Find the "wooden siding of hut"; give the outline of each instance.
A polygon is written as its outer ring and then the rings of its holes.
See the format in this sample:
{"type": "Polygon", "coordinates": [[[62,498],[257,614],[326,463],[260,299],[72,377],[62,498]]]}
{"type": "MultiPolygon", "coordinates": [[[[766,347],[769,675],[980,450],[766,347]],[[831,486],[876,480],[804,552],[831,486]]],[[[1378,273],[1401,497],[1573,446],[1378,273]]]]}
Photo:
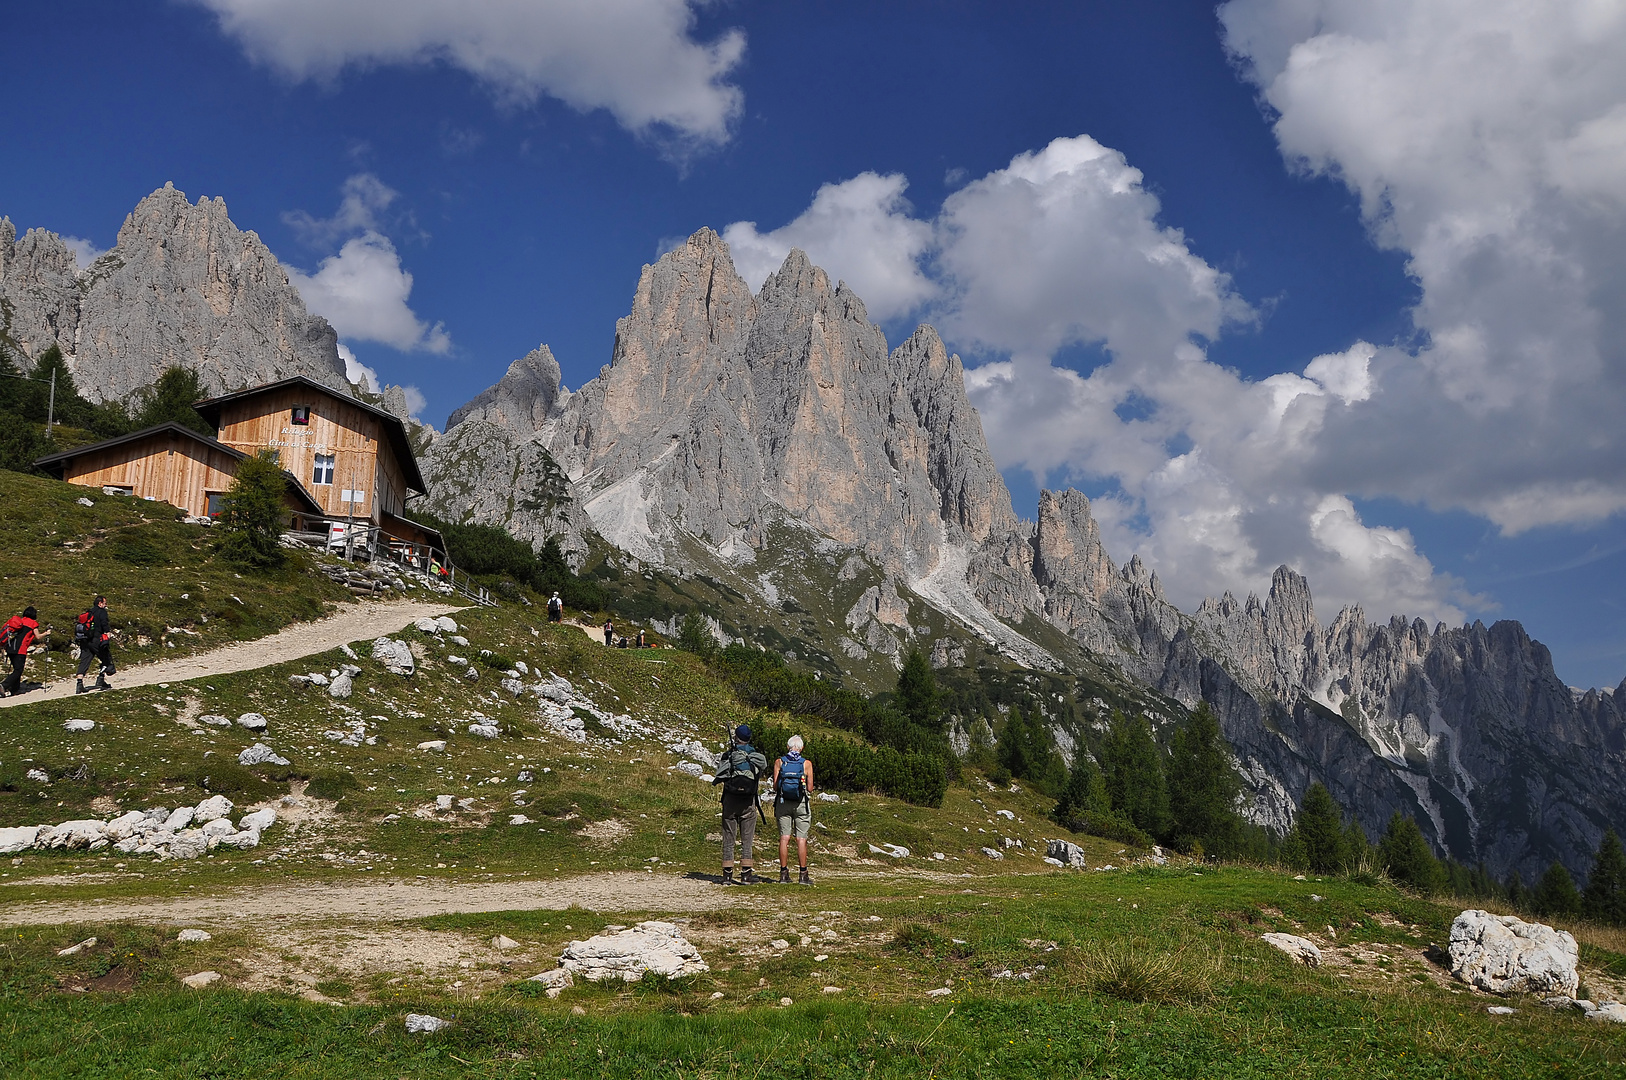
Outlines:
{"type": "Polygon", "coordinates": [[[353,515],[358,520],[381,524],[383,513],[401,514],[405,493],[399,465],[376,417],[336,398],[297,385],[227,403],[220,410],[218,441],[249,454],[268,447],[277,450],[282,466],[299,479],[331,518],[339,519],[353,515]],[[332,482],[318,484],[315,463],[317,454],[334,456],[332,482]],[[294,410],[300,408],[309,409],[309,423],[294,424],[294,410]],[[363,492],[362,500],[348,503],[342,496],[346,490],[363,492]]]}
{"type": "Polygon", "coordinates": [[[147,438],[80,455],[66,463],[63,479],[71,483],[92,488],[115,487],[129,489],[134,497],[156,499],[174,505],[194,517],[207,515],[209,494],[224,493],[231,486],[238,461],[229,455],[189,438],[172,433],[159,433],[147,438]]]}

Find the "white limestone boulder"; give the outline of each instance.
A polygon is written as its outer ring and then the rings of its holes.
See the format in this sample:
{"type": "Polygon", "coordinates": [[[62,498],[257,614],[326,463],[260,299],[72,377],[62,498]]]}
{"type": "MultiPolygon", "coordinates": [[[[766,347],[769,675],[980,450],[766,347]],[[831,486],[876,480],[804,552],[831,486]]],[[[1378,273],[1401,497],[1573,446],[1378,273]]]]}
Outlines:
{"type": "Polygon", "coordinates": [[[345,699],[351,696],[353,688],[353,681],[350,675],[342,673],[332,679],[327,689],[329,696],[335,699],[345,699]]]}
{"type": "Polygon", "coordinates": [[[146,814],[140,811],[131,811],[108,822],[105,833],[111,841],[118,841],[126,839],[140,831],[146,831],[142,828],[150,821],[146,814]]]}
{"type": "Polygon", "coordinates": [[[1284,933],[1268,933],[1261,936],[1262,940],[1288,955],[1298,962],[1314,967],[1320,966],[1323,960],[1321,951],[1314,943],[1304,938],[1284,933]]]}
{"type": "Polygon", "coordinates": [[[267,717],[257,712],[246,712],[238,717],[235,723],[242,728],[252,731],[265,731],[268,725],[267,717]]]}
{"type": "Polygon", "coordinates": [[[222,795],[215,795],[202,801],[195,807],[193,820],[200,822],[205,822],[227,817],[232,813],[234,806],[230,799],[222,795]]]}
{"type": "Polygon", "coordinates": [[[208,851],[208,839],[201,829],[188,829],[176,833],[164,849],[168,858],[185,860],[196,859],[208,851]]]}
{"type": "Polygon", "coordinates": [[[241,751],[238,757],[239,765],[250,766],[263,764],[286,765],[290,763],[288,759],[278,754],[270,747],[262,743],[256,743],[241,751]]]}
{"type": "Polygon", "coordinates": [[[33,847],[38,835],[45,826],[23,826],[17,827],[0,828],[0,854],[13,854],[33,847]]]}
{"type": "Polygon", "coordinates": [[[1500,994],[1522,993],[1575,996],[1578,984],[1578,947],[1573,935],[1539,923],[1529,923],[1512,916],[1498,916],[1480,909],[1464,910],[1452,923],[1449,948],[1453,976],[1482,990],[1500,994]]]}
{"type": "Polygon", "coordinates": [[[646,921],[627,929],[595,936],[584,941],[573,941],[564,950],[561,957],[562,967],[571,974],[594,982],[613,979],[636,983],[648,971],[671,979],[700,974],[710,970],[695,946],[683,938],[675,924],[657,921],[646,921]]]}
{"type": "Polygon", "coordinates": [[[242,817],[238,823],[240,830],[260,832],[273,826],[277,819],[276,809],[269,807],[264,807],[242,817]]]}
{"type": "Polygon", "coordinates": [[[63,725],[64,730],[71,732],[85,732],[93,730],[96,726],[94,721],[87,719],[68,719],[63,725]]]}
{"type": "Polygon", "coordinates": [[[459,626],[454,620],[446,616],[436,617],[435,622],[439,630],[446,633],[455,634],[459,632],[459,626]]]}
{"type": "Polygon", "coordinates": [[[404,642],[381,636],[372,643],[372,658],[383,663],[390,673],[410,677],[415,671],[415,660],[408,645],[404,642]]]}
{"type": "Polygon", "coordinates": [[[50,828],[49,838],[36,837],[35,843],[37,847],[70,850],[89,847],[92,843],[103,838],[108,823],[98,820],[80,819],[62,823],[50,828]]]}
{"type": "Polygon", "coordinates": [[[1078,869],[1085,869],[1087,864],[1083,850],[1077,845],[1063,839],[1052,839],[1047,842],[1046,857],[1057,861],[1060,865],[1078,869]]]}

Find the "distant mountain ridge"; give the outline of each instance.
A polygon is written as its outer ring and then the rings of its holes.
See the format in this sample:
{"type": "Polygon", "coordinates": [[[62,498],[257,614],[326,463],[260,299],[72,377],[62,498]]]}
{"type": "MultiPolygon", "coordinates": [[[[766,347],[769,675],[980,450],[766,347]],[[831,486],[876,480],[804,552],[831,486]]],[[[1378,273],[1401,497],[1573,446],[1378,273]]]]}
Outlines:
{"type": "MultiPolygon", "coordinates": [[[[643,563],[691,574],[724,565],[744,574],[767,555],[775,526],[793,524],[850,579],[855,556],[881,576],[844,615],[842,650],[852,659],[934,645],[921,636],[921,603],[1027,666],[1066,669],[1069,657],[1043,640],[1057,630],[1091,656],[1187,706],[1211,702],[1238,757],[1253,820],[1285,830],[1307,785],[1321,779],[1375,836],[1395,810],[1413,815],[1443,853],[1531,877],[1555,858],[1582,872],[1605,827],[1626,821],[1626,688],[1575,696],[1555,677],[1548,652],[1512,621],[1450,629],[1399,619],[1371,625],[1356,606],[1321,627],[1304,577],[1279,567],[1267,599],[1210,598],[1189,615],[1176,609],[1138,555],[1120,568],[1106,555],[1086,497],[1075,491],[1041,492],[1036,521],[1018,520],[965,391],[962,366],[928,325],[892,350],[856,295],[794,250],[755,296],[735,271],[725,242],[704,228],[642,272],[629,315],[618,321],[611,364],[572,394],[545,345],[513,365],[502,380],[455,413],[428,466],[465,475],[449,516],[504,524],[534,538],[562,530],[581,543],[590,529],[643,563]],[[500,478],[485,491],[469,470],[438,467],[478,443],[486,454],[478,474],[500,478]],[[535,475],[547,493],[527,512],[510,495],[535,475]]],[[[784,583],[763,575],[754,590],[761,608],[818,607],[823,597],[787,594],[784,583]]]]}

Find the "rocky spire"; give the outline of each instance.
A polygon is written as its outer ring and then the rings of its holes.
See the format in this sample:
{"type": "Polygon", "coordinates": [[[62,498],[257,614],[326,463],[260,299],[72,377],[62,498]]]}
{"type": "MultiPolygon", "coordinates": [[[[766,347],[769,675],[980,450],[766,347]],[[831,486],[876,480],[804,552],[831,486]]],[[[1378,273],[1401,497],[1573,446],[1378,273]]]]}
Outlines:
{"type": "Polygon", "coordinates": [[[122,398],[151,383],[169,365],[196,369],[206,390],[216,392],[302,374],[341,388],[346,385],[334,331],[323,318],[311,315],[280,264],[255,233],[241,231],[231,222],[223,199],[201,198],[195,206],[169,183],[139,203],[119,231],[117,243],[84,278],[78,318],[75,375],[83,394],[97,400],[122,398]]]}
{"type": "Polygon", "coordinates": [[[447,422],[448,429],[467,419],[483,421],[523,437],[538,431],[551,419],[562,402],[561,393],[568,394],[563,387],[560,367],[546,344],[541,344],[525,356],[513,362],[498,382],[452,413],[447,422]]]}

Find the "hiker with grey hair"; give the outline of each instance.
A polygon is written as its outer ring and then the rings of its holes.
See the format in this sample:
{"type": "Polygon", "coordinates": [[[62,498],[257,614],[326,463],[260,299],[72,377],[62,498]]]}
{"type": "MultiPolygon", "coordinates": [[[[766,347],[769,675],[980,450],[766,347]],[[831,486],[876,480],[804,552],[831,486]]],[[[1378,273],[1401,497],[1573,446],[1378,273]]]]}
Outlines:
{"type": "Polygon", "coordinates": [[[741,724],[732,733],[730,747],[717,758],[713,783],[721,786],[723,885],[756,884],[752,851],[757,818],[762,813],[757,798],[759,781],[767,771],[766,757],[751,745],[752,732],[748,725],[741,724]],[[734,852],[736,837],[741,845],[740,876],[737,882],[734,876],[734,852]]]}
{"type": "Polygon", "coordinates": [[[808,868],[808,840],[812,821],[811,801],[814,790],[813,763],[803,757],[804,740],[798,735],[792,735],[787,741],[787,753],[774,762],[773,787],[775,799],[775,814],[779,829],[780,883],[789,883],[788,849],[792,836],[797,840],[799,863],[799,884],[811,885],[808,868]]]}

